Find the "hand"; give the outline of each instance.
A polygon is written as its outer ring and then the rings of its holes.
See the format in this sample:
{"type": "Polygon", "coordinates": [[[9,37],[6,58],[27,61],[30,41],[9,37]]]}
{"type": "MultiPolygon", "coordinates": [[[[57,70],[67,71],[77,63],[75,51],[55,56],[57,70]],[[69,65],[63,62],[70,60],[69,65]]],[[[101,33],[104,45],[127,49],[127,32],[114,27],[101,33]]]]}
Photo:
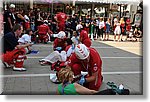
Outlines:
{"type": "Polygon", "coordinates": [[[78,83],[83,86],[83,85],[86,81],[87,80],[83,77],[85,76],[82,76],[78,83]]]}

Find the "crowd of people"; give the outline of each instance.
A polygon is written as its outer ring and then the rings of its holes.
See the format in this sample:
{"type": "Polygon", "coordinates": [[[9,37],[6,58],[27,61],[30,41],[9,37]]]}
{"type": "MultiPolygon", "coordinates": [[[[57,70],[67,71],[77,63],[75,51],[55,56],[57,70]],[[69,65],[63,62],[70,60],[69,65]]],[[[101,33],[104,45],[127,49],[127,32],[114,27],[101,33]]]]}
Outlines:
{"type": "MultiPolygon", "coordinates": [[[[69,83],[76,82],[79,84],[69,84],[68,88],[77,87],[79,88],[73,92],[73,89],[69,94],[96,94],[101,86],[103,80],[102,71],[102,61],[100,56],[97,50],[91,47],[92,41],[99,38],[102,40],[109,40],[109,36],[113,28],[114,36],[114,41],[116,41],[116,35],[118,35],[118,41],[122,41],[122,34],[127,32],[127,35],[131,37],[130,32],[132,28],[130,24],[130,20],[128,18],[125,22],[123,18],[119,19],[115,17],[113,26],[109,17],[105,23],[104,19],[101,17],[95,18],[91,18],[88,15],[84,18],[75,14],[73,16],[69,16],[64,13],[59,9],[56,15],[52,15],[49,13],[42,13],[37,8],[34,12],[33,9],[26,13],[23,10],[15,11],[15,4],[10,4],[8,11],[4,11],[4,35],[2,39],[4,42],[4,50],[2,56],[2,61],[6,67],[12,67],[14,71],[24,71],[27,69],[23,67],[24,61],[28,57],[25,55],[31,53],[33,43],[45,43],[50,42],[54,40],[53,45],[53,52],[44,58],[39,60],[41,65],[50,65],[52,70],[55,70],[57,73],[58,80],[63,83],[58,86],[58,93],[61,94],[68,92],[64,89],[69,83]],[[82,75],[81,71],[89,73],[86,75],[82,75]],[[63,69],[67,69],[63,75],[63,69]]],[[[136,34],[131,36],[135,38],[142,36],[142,32],[136,28],[134,32],[136,34]]]]}

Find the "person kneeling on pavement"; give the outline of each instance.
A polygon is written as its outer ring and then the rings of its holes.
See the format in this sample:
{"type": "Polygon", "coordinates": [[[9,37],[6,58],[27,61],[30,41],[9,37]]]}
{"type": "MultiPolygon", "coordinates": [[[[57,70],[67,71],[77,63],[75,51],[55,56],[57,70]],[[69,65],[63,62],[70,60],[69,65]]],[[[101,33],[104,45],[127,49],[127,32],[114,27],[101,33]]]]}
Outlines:
{"type": "Polygon", "coordinates": [[[19,45],[18,40],[18,39],[22,32],[23,28],[20,24],[16,24],[13,28],[13,31],[8,33],[3,36],[2,40],[4,43],[4,47],[2,55],[2,61],[6,67],[13,67],[13,70],[18,71],[24,71],[27,69],[23,68],[23,66],[24,60],[28,58],[25,55],[25,51],[24,47],[25,48],[32,45],[33,44],[28,43],[23,45],[19,45]]]}
{"type": "Polygon", "coordinates": [[[99,90],[100,87],[102,83],[103,78],[102,75],[101,70],[102,72],[102,61],[98,52],[93,48],[89,48],[87,47],[83,44],[78,44],[75,48],[75,53],[73,53],[68,62],[68,65],[66,66],[70,66],[72,70],[74,73],[75,77],[75,81],[79,80],[79,84],[82,85],[83,85],[88,88],[94,90],[99,90]],[[88,72],[88,75],[85,76],[81,76],[81,71],[88,72]]]}

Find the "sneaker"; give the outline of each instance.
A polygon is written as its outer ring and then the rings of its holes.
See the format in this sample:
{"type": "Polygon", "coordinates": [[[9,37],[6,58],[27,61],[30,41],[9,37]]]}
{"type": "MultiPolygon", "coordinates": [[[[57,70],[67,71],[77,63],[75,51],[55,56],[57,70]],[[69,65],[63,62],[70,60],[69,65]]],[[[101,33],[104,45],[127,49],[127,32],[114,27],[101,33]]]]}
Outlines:
{"type": "Polygon", "coordinates": [[[7,63],[8,62],[3,62],[4,66],[7,68],[11,68],[12,66],[7,63]]]}
{"type": "Polygon", "coordinates": [[[45,60],[44,59],[40,59],[39,62],[44,62],[45,60]]]}
{"type": "Polygon", "coordinates": [[[13,70],[16,71],[26,71],[26,68],[19,68],[13,67],[13,70]]]}

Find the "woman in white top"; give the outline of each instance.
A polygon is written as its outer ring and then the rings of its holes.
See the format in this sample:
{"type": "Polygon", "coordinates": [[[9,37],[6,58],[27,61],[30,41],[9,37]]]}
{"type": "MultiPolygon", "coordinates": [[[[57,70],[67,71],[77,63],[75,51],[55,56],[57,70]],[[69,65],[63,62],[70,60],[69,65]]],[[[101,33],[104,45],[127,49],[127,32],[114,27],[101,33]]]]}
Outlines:
{"type": "Polygon", "coordinates": [[[105,24],[102,17],[100,19],[99,26],[99,30],[100,34],[102,37],[101,39],[103,40],[103,33],[105,24]]]}
{"type": "Polygon", "coordinates": [[[118,42],[120,40],[120,36],[121,32],[120,23],[119,23],[117,18],[115,18],[114,21],[114,28],[115,26],[114,35],[114,41],[116,41],[116,36],[118,33],[118,42]]]}
{"type": "MultiPolygon", "coordinates": [[[[25,34],[23,34],[21,38],[20,37],[18,41],[19,43],[20,44],[24,44],[31,43],[31,36],[33,33],[31,29],[28,29],[25,34]]],[[[26,53],[29,53],[31,51],[31,47],[26,47],[28,48],[24,48],[26,49],[26,53]]]]}

